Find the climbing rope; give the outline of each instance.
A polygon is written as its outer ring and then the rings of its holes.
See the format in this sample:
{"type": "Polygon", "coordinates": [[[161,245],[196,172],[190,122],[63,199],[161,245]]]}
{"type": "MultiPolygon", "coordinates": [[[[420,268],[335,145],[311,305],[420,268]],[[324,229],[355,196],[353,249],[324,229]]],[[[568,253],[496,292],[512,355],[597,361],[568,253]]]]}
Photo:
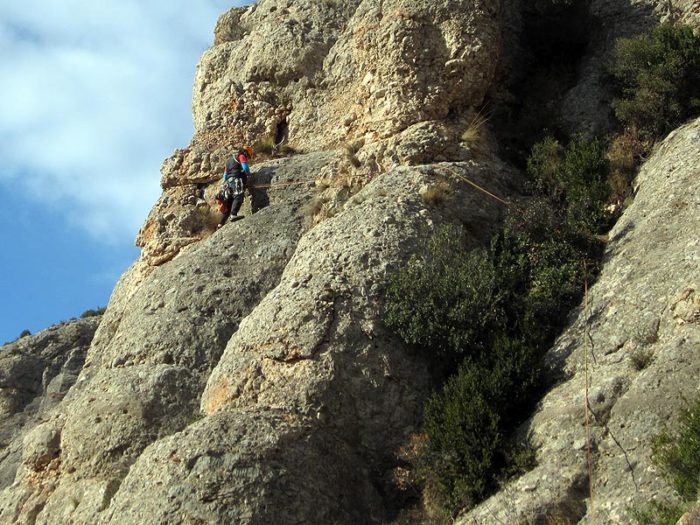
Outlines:
{"type": "MultiPolygon", "coordinates": [[[[444,171],[453,176],[454,176],[470,185],[490,197],[507,206],[512,205],[509,202],[499,197],[476,183],[464,175],[457,173],[445,167],[440,166],[434,169],[444,171]]],[[[266,189],[287,187],[297,185],[302,185],[311,183],[312,181],[304,180],[306,181],[295,181],[279,182],[263,184],[257,184],[251,183],[249,187],[251,189],[266,189]]],[[[381,175],[384,173],[380,173],[377,175],[381,175]]]]}
{"type": "MultiPolygon", "coordinates": [[[[509,202],[499,197],[463,175],[455,172],[445,167],[440,166],[434,169],[444,171],[451,175],[452,175],[465,182],[490,197],[507,206],[511,206],[509,202]]],[[[250,186],[251,189],[266,189],[287,187],[297,185],[309,184],[311,181],[306,180],[304,181],[295,181],[279,182],[263,184],[256,184],[252,183],[250,186]]],[[[381,175],[384,173],[380,173],[377,175],[381,175]]]]}
{"type": "Polygon", "coordinates": [[[265,189],[282,187],[286,187],[295,185],[310,184],[312,181],[305,180],[307,181],[295,181],[279,182],[264,184],[251,184],[249,187],[252,189],[265,189]]]}
{"type": "MultiPolygon", "coordinates": [[[[270,183],[262,184],[256,184],[252,182],[248,185],[248,188],[253,189],[265,189],[283,187],[308,184],[313,184],[313,181],[307,180],[302,181],[287,181],[270,183]]],[[[218,181],[211,181],[207,184],[213,184],[218,181]]]]}
{"type": "MultiPolygon", "coordinates": [[[[595,513],[593,483],[593,470],[592,449],[590,419],[589,415],[590,411],[589,402],[589,363],[588,359],[590,338],[586,336],[584,346],[585,391],[585,397],[584,401],[586,437],[588,476],[590,507],[591,519],[591,523],[595,525],[595,513]]],[[[587,266],[586,261],[583,262],[584,276],[584,316],[587,330],[589,317],[588,283],[587,274],[587,266]]]]}
{"type": "Polygon", "coordinates": [[[458,178],[472,186],[487,195],[505,205],[510,207],[510,203],[503,199],[490,192],[484,188],[463,175],[455,172],[445,167],[440,166],[434,169],[438,170],[442,170],[458,178]]]}

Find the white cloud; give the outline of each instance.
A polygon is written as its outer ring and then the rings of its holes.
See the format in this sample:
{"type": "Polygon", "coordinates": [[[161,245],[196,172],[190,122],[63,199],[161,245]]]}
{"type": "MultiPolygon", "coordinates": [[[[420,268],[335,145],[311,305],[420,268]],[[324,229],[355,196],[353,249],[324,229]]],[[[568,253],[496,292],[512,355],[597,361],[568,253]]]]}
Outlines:
{"type": "Polygon", "coordinates": [[[216,18],[229,7],[251,2],[163,0],[34,0],[0,2],[0,183],[13,187],[19,198],[41,199],[48,195],[48,205],[99,238],[111,241],[131,241],[159,194],[159,165],[175,148],[186,146],[192,134],[191,90],[197,59],[211,42],[216,18]]]}

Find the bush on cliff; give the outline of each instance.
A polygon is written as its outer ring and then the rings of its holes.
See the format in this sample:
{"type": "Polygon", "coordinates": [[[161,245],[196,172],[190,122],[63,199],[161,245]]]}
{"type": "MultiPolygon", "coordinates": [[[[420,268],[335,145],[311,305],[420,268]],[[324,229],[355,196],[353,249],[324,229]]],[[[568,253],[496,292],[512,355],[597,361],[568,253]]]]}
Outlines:
{"type": "Polygon", "coordinates": [[[652,441],[652,460],[675,490],[677,497],[674,501],[654,501],[644,508],[634,512],[636,519],[640,525],[658,525],[675,524],[684,512],[695,503],[700,492],[700,397],[693,401],[681,413],[677,429],[672,430],[666,427],[652,441]]]}
{"type": "Polygon", "coordinates": [[[688,501],[696,499],[700,490],[700,397],[682,411],[678,427],[674,432],[666,428],[652,441],[652,447],[654,462],[662,471],[680,497],[688,501]]]}
{"type": "Polygon", "coordinates": [[[691,28],[683,25],[661,24],[652,31],[633,38],[625,38],[618,40],[613,61],[609,68],[618,95],[612,104],[616,116],[626,126],[630,127],[644,140],[652,141],[665,135],[685,120],[700,113],[700,36],[696,36],[691,28]]]}
{"type": "Polygon", "coordinates": [[[419,468],[425,481],[436,487],[452,513],[475,504],[497,488],[499,482],[509,470],[514,447],[510,437],[529,411],[540,393],[541,358],[566,321],[569,310],[580,301],[586,279],[591,280],[597,269],[601,248],[593,233],[598,230],[607,191],[605,181],[607,167],[600,144],[579,139],[565,147],[550,138],[535,147],[528,165],[535,195],[510,208],[503,226],[487,250],[465,250],[460,230],[448,227],[437,232],[423,256],[415,257],[388,282],[386,324],[408,343],[427,353],[442,371],[456,371],[426,404],[424,417],[427,442],[419,459],[419,468]]]}
{"type": "Polygon", "coordinates": [[[610,194],[610,188],[608,184],[609,165],[602,142],[596,139],[591,140],[578,136],[565,145],[550,136],[533,146],[531,154],[527,162],[527,172],[535,184],[537,193],[548,195],[556,201],[562,209],[567,210],[567,226],[580,233],[595,233],[603,222],[605,204],[610,194]]]}
{"type": "MultiPolygon", "coordinates": [[[[563,241],[551,238],[552,230],[530,223],[525,226],[518,220],[523,216],[547,219],[527,207],[514,214],[488,250],[467,251],[458,246],[454,230],[441,230],[424,258],[415,258],[392,281],[389,287],[387,323],[408,342],[414,345],[451,370],[462,360],[455,374],[450,377],[441,391],[433,395],[425,407],[425,428],[428,440],[419,462],[422,476],[436,487],[452,512],[476,503],[493,491],[508,469],[512,448],[509,437],[531,408],[540,390],[541,357],[564,320],[568,308],[578,300],[585,275],[581,262],[582,252],[563,241]]],[[[532,200],[533,205],[543,206],[542,201],[532,200]]]]}
{"type": "Polygon", "coordinates": [[[598,267],[597,258],[600,252],[600,243],[593,238],[586,238],[570,230],[564,222],[559,222],[549,203],[543,198],[533,198],[524,207],[513,209],[502,230],[494,239],[491,250],[492,257],[497,268],[498,286],[507,296],[509,334],[523,338],[534,346],[549,345],[565,322],[568,311],[580,302],[585,280],[591,280],[598,267]],[[547,216],[548,210],[555,218],[547,216]]]}
{"type": "Polygon", "coordinates": [[[523,409],[528,407],[539,384],[541,353],[536,347],[501,334],[495,339],[489,352],[479,358],[465,359],[454,376],[450,377],[442,390],[431,397],[425,408],[425,430],[429,438],[420,460],[420,469],[425,479],[432,479],[451,511],[471,506],[496,489],[500,480],[510,468],[515,446],[510,441],[510,432],[522,419],[523,409]]]}
{"type": "MultiPolygon", "coordinates": [[[[424,421],[427,440],[418,462],[425,484],[438,489],[440,498],[453,514],[486,498],[509,471],[513,448],[512,434],[532,407],[540,391],[540,371],[543,355],[563,326],[569,311],[581,300],[585,283],[596,275],[603,248],[595,235],[608,226],[605,208],[611,193],[610,159],[614,163],[612,172],[625,175],[612,189],[619,200],[627,191],[626,184],[644,150],[639,148],[671,130],[689,116],[700,112],[697,87],[700,76],[700,44],[687,28],[663,26],[646,36],[619,41],[615,63],[611,68],[620,96],[612,106],[626,129],[624,137],[633,147],[618,142],[606,153],[602,141],[576,137],[567,144],[550,137],[534,146],[526,165],[533,193],[523,206],[513,206],[488,250],[467,251],[461,246],[459,231],[442,230],[422,257],[414,259],[389,282],[386,323],[406,341],[427,353],[438,363],[451,363],[440,370],[454,372],[425,405],[424,421]]],[[[681,452],[674,439],[664,435],[656,440],[657,454],[681,473],[698,472],[700,454],[681,452]]],[[[657,504],[656,515],[672,516],[676,507],[657,504]]]]}
{"type": "Polygon", "coordinates": [[[469,252],[462,247],[460,231],[452,228],[442,229],[429,241],[427,252],[421,257],[413,258],[402,272],[395,275],[387,292],[386,322],[407,343],[427,350],[438,358],[453,362],[462,358],[467,351],[480,353],[489,344],[490,334],[503,324],[503,313],[501,309],[494,268],[483,249],[469,252]]]}

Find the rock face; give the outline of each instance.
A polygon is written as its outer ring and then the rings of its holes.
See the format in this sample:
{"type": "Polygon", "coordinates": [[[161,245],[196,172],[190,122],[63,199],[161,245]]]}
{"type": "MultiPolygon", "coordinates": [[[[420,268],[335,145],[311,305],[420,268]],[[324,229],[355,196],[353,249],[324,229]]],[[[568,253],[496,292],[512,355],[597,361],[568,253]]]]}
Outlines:
{"type": "Polygon", "coordinates": [[[636,199],[611,232],[604,269],[573,324],[559,339],[549,355],[552,374],[560,378],[523,429],[537,449],[537,467],[461,518],[457,523],[544,523],[555,518],[574,523],[634,523],[629,511],[657,498],[670,495],[670,488],[651,463],[650,439],[667,423],[672,425],[685,398],[697,397],[700,368],[700,244],[698,237],[700,198],[700,147],[700,119],[670,134],[643,168],[636,181],[636,199]],[[590,406],[589,425],[591,434],[593,501],[590,501],[585,414],[586,398],[590,406]]]}
{"type": "MultiPolygon", "coordinates": [[[[136,239],[149,265],[157,265],[173,258],[183,247],[198,241],[211,232],[207,206],[197,207],[198,189],[221,176],[226,159],[245,142],[283,143],[300,151],[315,151],[353,145],[357,159],[371,168],[385,165],[393,158],[409,163],[470,159],[469,149],[458,143],[475,107],[481,104],[492,83],[499,62],[502,20],[500,0],[365,0],[361,1],[265,0],[249,7],[230,10],[216,25],[216,45],[205,52],[198,65],[193,94],[193,111],[196,133],[189,147],[178,151],[163,164],[161,181],[165,191],[136,239]]],[[[358,171],[348,161],[343,170],[358,171]]]]}
{"type": "Polygon", "coordinates": [[[0,522],[16,523],[238,522],[242,523],[383,523],[392,519],[397,488],[391,479],[398,449],[420,425],[422,406],[432,386],[426,363],[383,327],[382,314],[387,276],[403,265],[440,223],[468,224],[474,246],[486,242],[503,215],[505,202],[479,192],[470,181],[504,200],[518,191],[519,175],[488,153],[486,142],[477,148],[456,138],[466,117],[485,96],[498,63],[500,6],[494,2],[267,2],[224,14],[216,29],[216,46],[204,54],[198,69],[193,100],[196,134],[191,145],[163,163],[163,193],[138,236],[143,256],[118,282],[82,369],[80,382],[24,441],[13,443],[22,456],[13,484],[0,493],[0,522]],[[231,148],[262,134],[309,152],[256,164],[244,220],[213,230],[211,186],[231,148]],[[425,198],[436,185],[442,188],[441,198],[425,198]],[[352,149],[343,146],[361,138],[352,149]]]}
{"type": "MultiPolygon", "coordinates": [[[[0,353],[0,489],[12,484],[20,458],[20,444],[24,435],[56,405],[60,402],[75,382],[83,366],[90,343],[101,318],[97,316],[70,322],[18,340],[3,347],[0,353]]],[[[48,462],[49,457],[38,457],[33,461],[48,462]]]]}
{"type": "Polygon", "coordinates": [[[390,137],[420,122],[441,121],[452,111],[461,111],[482,101],[491,83],[500,42],[500,2],[474,0],[425,2],[420,0],[325,2],[275,0],[260,3],[244,12],[235,9],[221,21],[218,28],[221,44],[206,52],[199,65],[194,92],[195,125],[198,134],[215,133],[223,129],[235,140],[250,140],[259,135],[287,135],[290,145],[302,149],[316,149],[360,138],[371,140],[390,137]]]}
{"type": "Polygon", "coordinates": [[[52,523],[56,520],[81,523],[212,522],[270,523],[327,522],[384,522],[389,520],[387,494],[394,488],[382,484],[396,464],[394,453],[419,424],[423,402],[430,390],[430,379],[423,359],[410,352],[383,326],[381,316],[386,276],[409,258],[440,223],[457,221],[480,225],[474,244],[482,242],[503,211],[503,204],[476,191],[462,180],[464,176],[503,196],[513,192],[514,173],[496,161],[437,164],[418,168],[402,167],[376,177],[323,222],[305,231],[305,204],[317,190],[306,183],[277,190],[273,185],[298,180],[338,160],[331,152],[269,162],[257,168],[256,176],[271,181],[264,208],[180,253],[177,258],[135,278],[133,268],[116,289],[82,371],[81,382],[47,418],[30,448],[25,441],[21,467],[13,486],[0,494],[0,516],[4,522],[52,523]],[[425,203],[420,191],[443,180],[452,186],[448,204],[425,203]],[[50,467],[35,459],[50,450],[59,456],[50,467]]]}
{"type": "MultiPolygon", "coordinates": [[[[440,225],[463,224],[472,245],[483,245],[503,217],[507,201],[521,190],[520,174],[497,158],[487,125],[463,133],[514,59],[506,50],[517,24],[518,2],[475,0],[294,0],[262,0],[251,7],[231,9],[215,27],[215,46],[202,56],[194,83],[193,108],[196,133],[190,145],[165,161],[161,171],[162,194],[138,235],[142,257],[122,276],[99,323],[85,320],[57,331],[68,341],[60,351],[45,334],[0,348],[0,523],[243,523],[387,523],[396,518],[402,489],[392,476],[401,465],[399,451],[421,424],[422,405],[434,386],[425,360],[400,342],[383,324],[384,294],[389,276],[409,260],[440,225]],[[225,159],[244,141],[268,140],[267,151],[254,166],[242,220],[217,229],[213,198],[225,159]],[[281,159],[282,144],[297,150],[281,159]]],[[[590,292],[590,304],[552,350],[551,367],[559,381],[527,428],[538,447],[540,466],[464,519],[491,522],[488,512],[539,523],[558,513],[576,522],[589,513],[609,522],[626,519],[627,506],[666,490],[649,467],[648,435],[675,410],[677,391],[692,393],[698,335],[697,208],[698,122],[672,135],[639,177],[638,199],[612,234],[606,270],[590,292]],[[591,423],[596,453],[595,508],[586,502],[581,359],[589,355],[589,398],[596,415],[591,423]],[[635,371],[628,356],[652,350],[651,365],[635,371]],[[581,340],[593,342],[588,355],[581,340]]]]}
{"type": "Polygon", "coordinates": [[[611,96],[604,80],[605,71],[604,67],[614,49],[615,39],[622,37],[631,37],[649,29],[659,22],[678,22],[687,24],[700,29],[700,10],[696,0],[634,0],[593,0],[590,4],[590,41],[586,55],[582,61],[578,75],[578,82],[565,97],[561,113],[561,117],[571,131],[580,131],[591,134],[603,134],[611,129],[612,121],[607,101],[611,96]]]}

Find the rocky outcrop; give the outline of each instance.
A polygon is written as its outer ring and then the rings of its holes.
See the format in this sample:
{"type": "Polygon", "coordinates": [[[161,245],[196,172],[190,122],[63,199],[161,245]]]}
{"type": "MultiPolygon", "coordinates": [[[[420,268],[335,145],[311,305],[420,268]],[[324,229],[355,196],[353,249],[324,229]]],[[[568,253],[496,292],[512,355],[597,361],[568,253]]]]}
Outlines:
{"type": "MultiPolygon", "coordinates": [[[[228,226],[168,265],[159,267],[136,279],[132,277],[143,263],[139,261],[115,291],[101,328],[96,335],[82,373],[81,390],[72,392],[48,423],[61,439],[61,467],[66,475],[48,510],[73,504],[63,496],[69,491],[78,503],[75,511],[88,523],[101,508],[90,497],[105,497],[95,486],[113,492],[130,466],[146,446],[154,440],[182,429],[196,418],[199,393],[237,324],[276,283],[301,234],[302,219],[298,209],[305,192],[298,191],[281,205],[268,207],[243,223],[228,226]],[[82,481],[91,477],[100,479],[96,485],[82,481]]],[[[0,511],[1,517],[24,514],[25,503],[19,498],[0,511]]],[[[280,176],[284,178],[295,172],[295,163],[288,163],[280,176]]],[[[49,479],[46,494],[56,491],[56,480],[49,479]]]]}
{"type": "Polygon", "coordinates": [[[675,22],[687,24],[695,28],[700,28],[700,8],[695,0],[642,0],[630,2],[629,0],[595,0],[590,3],[590,41],[587,52],[579,66],[578,81],[565,97],[560,114],[564,124],[571,132],[584,132],[592,135],[603,134],[611,129],[612,123],[609,102],[611,95],[605,76],[605,66],[613,52],[616,39],[623,37],[630,37],[646,31],[659,22],[675,22]]]}
{"type": "Polygon", "coordinates": [[[461,518],[457,523],[547,523],[547,519],[561,519],[573,523],[633,523],[630,511],[655,499],[670,495],[670,488],[651,462],[650,440],[667,424],[673,424],[685,397],[691,399],[698,394],[697,376],[700,371],[700,250],[698,236],[700,201],[700,148],[700,119],[670,134],[642,169],[636,181],[636,199],[610,233],[604,269],[570,328],[559,338],[549,356],[552,375],[560,379],[522,430],[537,449],[537,467],[461,518]],[[587,427],[591,436],[593,498],[589,499],[589,480],[587,427]],[[585,403],[590,405],[589,422],[586,426],[585,403]]]}
{"type": "MultiPolygon", "coordinates": [[[[380,176],[349,201],[344,210],[303,235],[278,284],[243,321],[228,344],[203,393],[200,407],[207,417],[173,437],[150,446],[131,469],[110,510],[109,522],[130,523],[152,515],[156,521],[182,520],[300,523],[385,523],[388,519],[382,492],[391,490],[377,485],[396,464],[392,455],[416,427],[429,384],[425,362],[410,352],[384,327],[381,318],[384,277],[413,253],[438,222],[450,220],[442,210],[425,207],[419,189],[434,180],[436,166],[420,170],[400,169],[380,176]],[[132,495],[138,490],[141,495],[138,505],[132,495]],[[236,443],[235,451],[229,451],[227,443],[236,443]],[[217,437],[203,443],[203,435],[217,437]],[[159,505],[167,496],[168,506],[159,505]]],[[[455,191],[471,206],[455,208],[467,219],[485,219],[500,206],[496,201],[478,204],[479,197],[454,181],[455,191]]],[[[452,166],[459,174],[467,166],[452,166]]]]}
{"type": "Polygon", "coordinates": [[[380,522],[390,519],[394,452],[419,424],[430,381],[425,363],[390,334],[382,324],[383,291],[388,275],[418,250],[437,225],[454,221],[468,225],[472,244],[484,243],[503,214],[503,203],[477,192],[469,180],[505,198],[516,191],[518,175],[480,148],[459,140],[467,116],[485,97],[497,66],[500,47],[500,4],[478,0],[429,2],[419,1],[294,2],[266,0],[248,8],[231,10],[216,24],[216,46],[205,53],[198,67],[193,100],[196,134],[190,146],[168,158],[161,169],[163,192],[137,237],[143,256],[118,282],[82,369],[80,382],[26,439],[12,442],[21,460],[12,486],[0,492],[0,521],[11,523],[175,521],[238,521],[243,523],[380,522]],[[244,220],[215,231],[212,181],[218,179],[225,159],[241,142],[263,137],[310,153],[256,164],[244,220]],[[441,197],[430,200],[423,196],[440,184],[441,197]]]}
{"type": "Polygon", "coordinates": [[[338,196],[344,193],[313,185],[315,175],[334,170],[345,154],[317,153],[257,165],[253,176],[271,187],[254,191],[252,204],[262,208],[183,251],[171,261],[142,273],[139,261],[116,288],[84,366],[80,384],[46,420],[31,443],[23,442],[22,463],[13,486],[0,494],[0,519],[18,523],[33,515],[37,523],[60,521],[125,523],[191,520],[267,523],[274,514],[278,523],[323,520],[341,523],[384,522],[390,518],[391,471],[396,465],[395,451],[419,425],[423,402],[431,387],[424,359],[411,352],[382,325],[383,292],[387,277],[417,251],[438,224],[458,222],[473,226],[473,244],[483,243],[503,212],[503,204],[474,189],[466,178],[505,198],[516,190],[517,175],[495,159],[394,168],[332,203],[330,216],[309,230],[309,203],[328,192],[338,196]],[[441,200],[429,201],[422,196],[436,184],[449,188],[441,200]],[[49,466],[36,459],[50,452],[57,457],[49,466]]]}
{"type": "Polygon", "coordinates": [[[390,137],[418,122],[444,120],[451,111],[460,111],[480,103],[490,86],[497,60],[500,37],[500,2],[483,2],[479,0],[425,2],[420,0],[325,2],[275,0],[260,3],[239,16],[237,11],[226,17],[230,34],[243,34],[242,38],[229,40],[205,53],[198,67],[194,97],[195,126],[198,133],[217,132],[224,128],[233,140],[251,140],[261,135],[274,137],[283,121],[290,145],[302,149],[317,149],[360,138],[373,139],[390,137]]]}
{"type": "MultiPolygon", "coordinates": [[[[201,192],[207,184],[220,178],[226,159],[244,143],[281,144],[303,152],[353,147],[354,162],[344,162],[344,171],[364,174],[395,159],[404,164],[471,159],[469,148],[459,138],[491,86],[500,60],[502,23],[501,2],[490,0],[393,0],[315,1],[265,0],[247,8],[235,8],[222,17],[216,27],[216,45],[205,52],[198,65],[193,96],[193,113],[196,133],[189,147],[178,151],[163,164],[161,183],[165,191],[136,239],[149,266],[158,265],[173,258],[183,248],[209,235],[212,223],[201,192]]],[[[212,188],[205,197],[211,203],[215,192],[212,188]]]]}
{"type": "Polygon", "coordinates": [[[366,473],[353,467],[363,462],[344,440],[326,432],[313,420],[290,418],[281,412],[264,410],[230,412],[224,410],[195,424],[180,434],[159,442],[145,451],[126,479],[105,516],[105,522],[114,523],[364,523],[380,523],[386,521],[381,513],[382,503],[376,488],[369,483],[366,473]]]}
{"type": "MultiPolygon", "coordinates": [[[[383,326],[384,294],[389,277],[422,249],[438,226],[460,223],[473,246],[485,244],[521,185],[519,174],[496,157],[492,137],[483,123],[463,135],[486,96],[496,97],[515,55],[505,51],[518,29],[518,3],[477,0],[388,0],[318,1],[262,0],[253,6],[229,10],[215,26],[215,44],[200,60],[192,98],[196,134],[190,145],[165,161],[161,171],[162,194],[138,235],[142,256],[119,280],[101,322],[70,328],[84,335],[70,352],[55,352],[38,336],[3,348],[0,354],[1,411],[0,523],[281,523],[388,523],[396,517],[402,490],[394,474],[403,466],[398,452],[420,426],[422,407],[433,386],[426,361],[383,326]],[[225,159],[242,141],[268,140],[254,167],[243,219],[217,230],[212,196],[225,159]],[[296,151],[280,158],[282,143],[296,151]]],[[[554,387],[524,429],[538,449],[538,467],[465,516],[461,522],[545,523],[549,519],[626,521],[629,507],[668,491],[650,465],[647,438],[676,411],[678,392],[691,394],[699,363],[692,351],[698,344],[697,179],[699,121],[672,134],[639,176],[636,201],[610,235],[607,265],[579,315],[549,355],[554,387]],[[591,405],[595,500],[588,501],[584,402],[591,405]]],[[[619,3],[594,1],[591,12],[604,13],[619,3]]]]}
{"type": "MultiPolygon", "coordinates": [[[[32,336],[24,337],[12,343],[7,344],[0,349],[0,489],[8,486],[12,483],[20,460],[22,440],[27,432],[59,403],[76,381],[84,363],[89,346],[102,317],[96,316],[57,325],[32,336]]],[[[45,462],[54,453],[49,450],[49,456],[38,458],[34,461],[45,462]]]]}

